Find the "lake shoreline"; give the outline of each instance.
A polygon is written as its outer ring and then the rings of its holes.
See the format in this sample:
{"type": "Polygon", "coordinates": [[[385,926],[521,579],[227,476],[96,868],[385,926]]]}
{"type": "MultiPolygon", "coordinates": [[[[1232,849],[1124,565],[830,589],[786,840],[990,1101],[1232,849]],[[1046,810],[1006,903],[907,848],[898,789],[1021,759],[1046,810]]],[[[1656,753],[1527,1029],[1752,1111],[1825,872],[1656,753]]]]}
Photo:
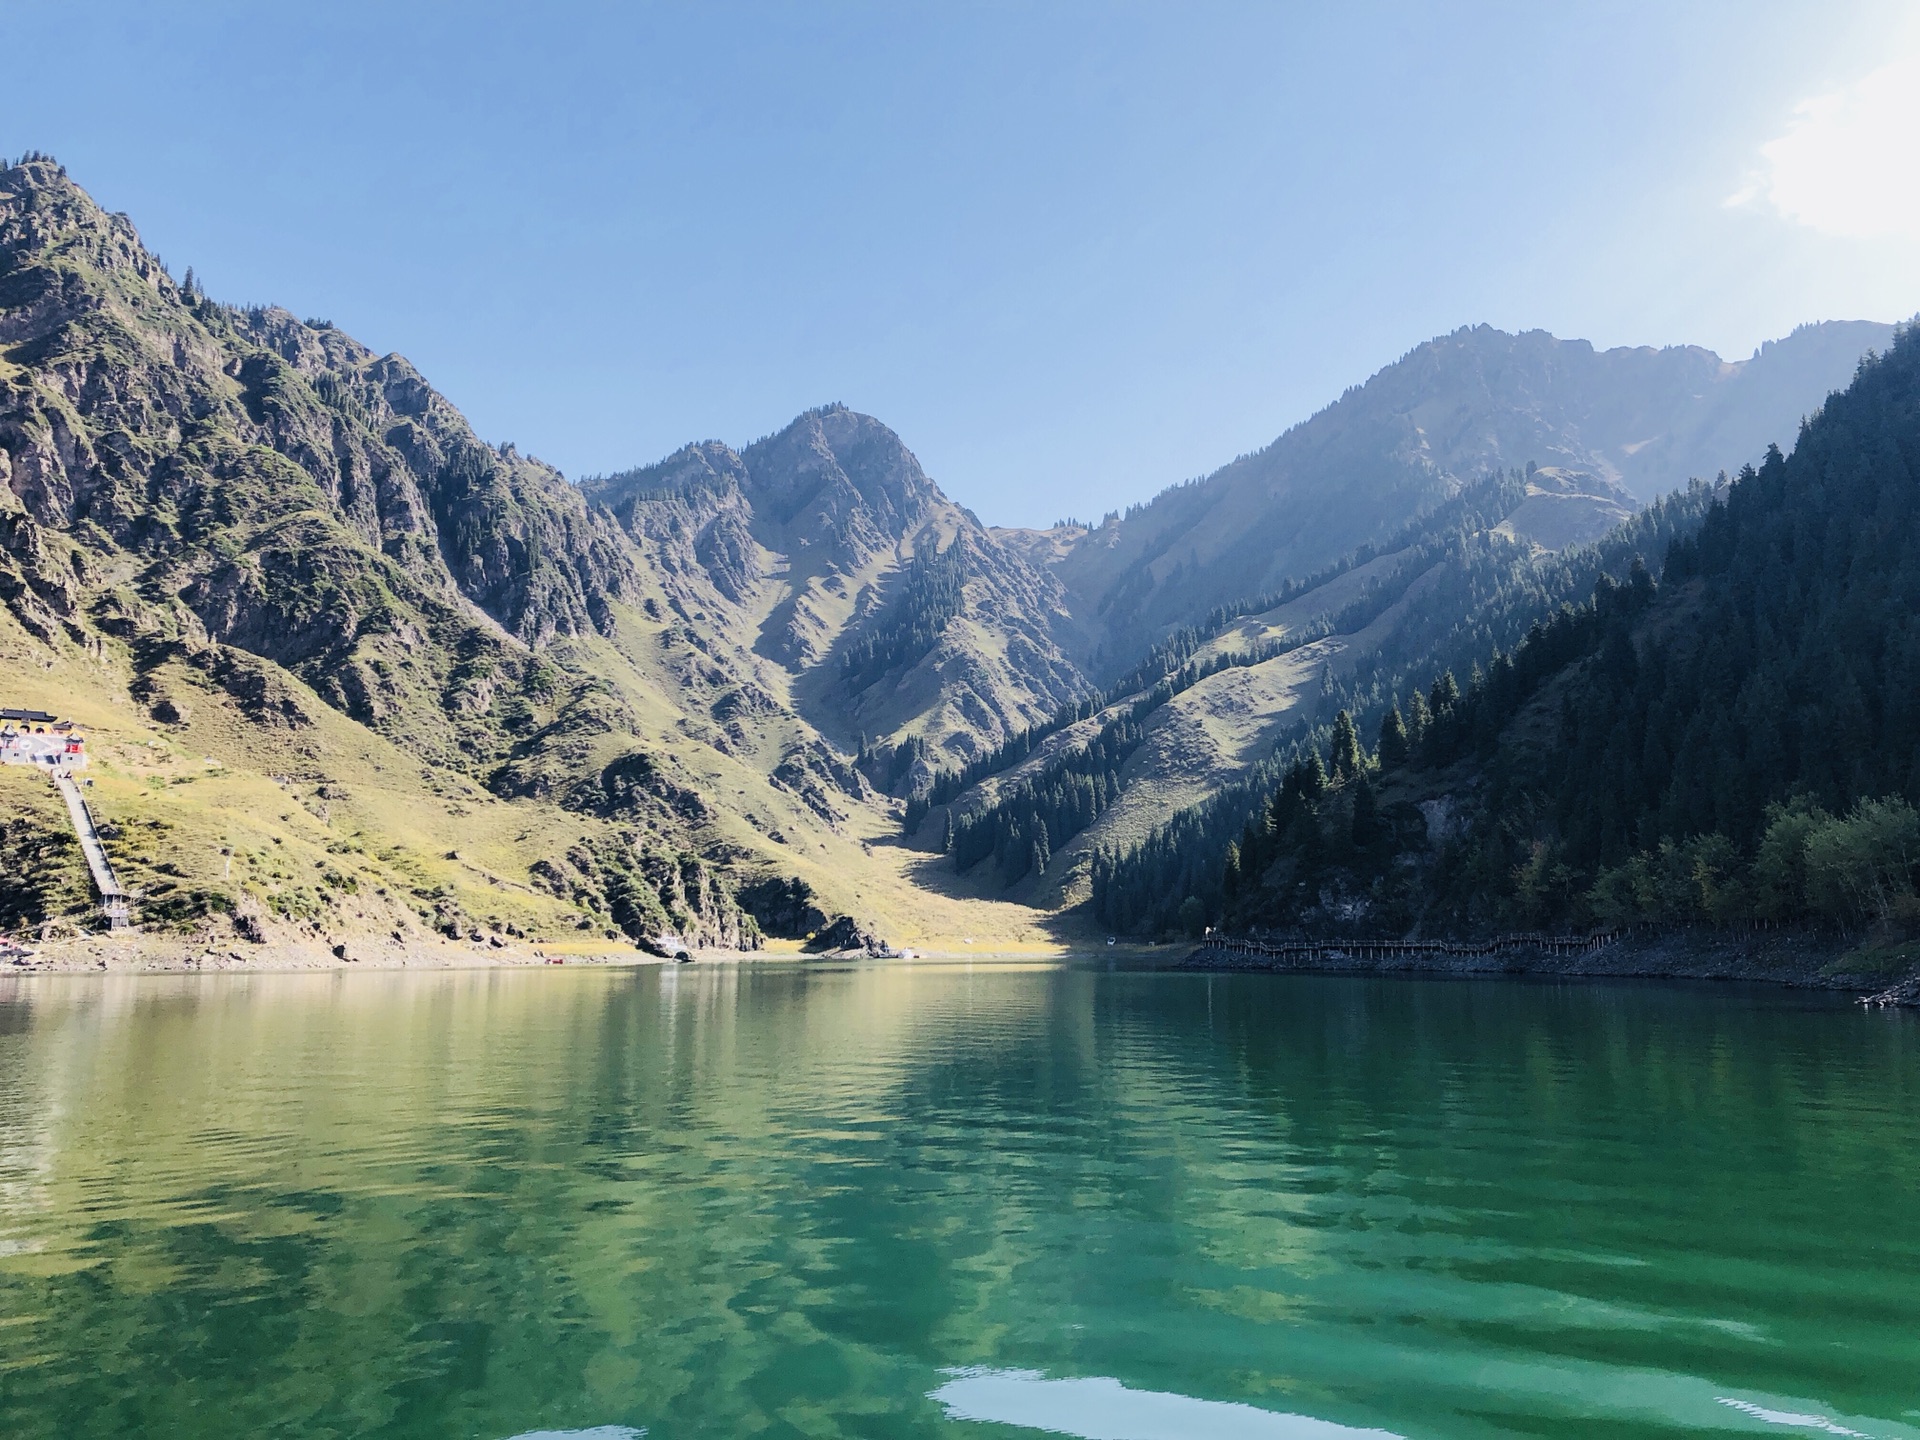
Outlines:
{"type": "Polygon", "coordinates": [[[1782,931],[1757,934],[1698,934],[1662,931],[1628,935],[1600,948],[1576,954],[1553,954],[1543,950],[1520,950],[1494,955],[1413,954],[1378,957],[1336,956],[1304,959],[1265,957],[1203,943],[1178,964],[1180,969],[1219,972],[1420,975],[1465,978],[1519,976],[1739,981],[1853,993],[1863,998],[1886,995],[1888,1004],[1920,1005],[1920,968],[1907,962],[1892,968],[1857,962],[1857,942],[1818,933],[1782,931]]]}
{"type": "MultiPolygon", "coordinates": [[[[490,935],[478,940],[455,940],[436,935],[396,938],[362,934],[311,940],[274,939],[259,945],[230,940],[135,934],[103,934],[29,944],[29,958],[0,958],[0,976],[142,974],[371,972],[522,969],[557,966],[633,968],[672,965],[677,962],[628,943],[605,940],[533,941],[490,935]]],[[[915,946],[890,959],[960,964],[969,961],[1052,961],[1075,952],[1073,946],[1003,943],[975,945],[940,940],[925,949],[915,946]]],[[[859,951],[810,952],[791,941],[777,941],[757,951],[694,949],[691,964],[844,963],[877,959],[859,951]]]]}

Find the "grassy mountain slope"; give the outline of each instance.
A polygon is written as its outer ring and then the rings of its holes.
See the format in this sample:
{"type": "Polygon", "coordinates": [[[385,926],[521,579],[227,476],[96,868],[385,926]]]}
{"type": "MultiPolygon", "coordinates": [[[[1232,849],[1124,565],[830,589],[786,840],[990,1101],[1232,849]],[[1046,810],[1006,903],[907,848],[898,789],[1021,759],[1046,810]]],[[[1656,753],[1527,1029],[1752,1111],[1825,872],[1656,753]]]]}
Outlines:
{"type": "MultiPolygon", "coordinates": [[[[1026,875],[1011,892],[1028,904],[1071,905],[1085,898],[1091,857],[1099,849],[1136,843],[1176,810],[1202,800],[1267,757],[1281,733],[1317,715],[1328,693],[1324,682],[1331,669],[1350,669],[1354,656],[1370,652],[1404,615],[1407,601],[1396,602],[1349,633],[1326,633],[1378,584],[1392,584],[1408,557],[1403,551],[1376,558],[1264,613],[1249,617],[1197,647],[1187,663],[1223,667],[1160,701],[1151,684],[1130,690],[1036,746],[1028,758],[962,793],[949,806],[958,822],[990,812],[1026,784],[1041,783],[1112,725],[1147,704],[1138,744],[1113,768],[1119,790],[1085,830],[1058,838],[1046,876],[1026,875]],[[1279,652],[1247,664],[1262,648],[1279,652]]],[[[939,843],[947,820],[937,812],[917,826],[917,841],[928,848],[939,843]]],[[[976,876],[976,884],[997,884],[991,873],[976,876]]]]}

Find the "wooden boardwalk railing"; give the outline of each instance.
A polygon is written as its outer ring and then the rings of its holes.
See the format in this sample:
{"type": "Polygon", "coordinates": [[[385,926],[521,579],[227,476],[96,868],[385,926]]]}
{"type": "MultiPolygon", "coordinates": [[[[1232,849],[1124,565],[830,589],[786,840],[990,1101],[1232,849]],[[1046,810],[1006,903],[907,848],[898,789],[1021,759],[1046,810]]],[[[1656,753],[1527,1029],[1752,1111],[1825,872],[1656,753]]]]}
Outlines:
{"type": "Polygon", "coordinates": [[[1199,953],[1210,950],[1276,962],[1275,968],[1288,966],[1321,967],[1342,961],[1369,962],[1407,958],[1482,958],[1517,952],[1570,956],[1591,953],[1614,943],[1621,935],[1616,929],[1575,936],[1555,936],[1538,933],[1514,933],[1478,942],[1357,940],[1280,942],[1216,936],[1203,940],[1199,953]]]}

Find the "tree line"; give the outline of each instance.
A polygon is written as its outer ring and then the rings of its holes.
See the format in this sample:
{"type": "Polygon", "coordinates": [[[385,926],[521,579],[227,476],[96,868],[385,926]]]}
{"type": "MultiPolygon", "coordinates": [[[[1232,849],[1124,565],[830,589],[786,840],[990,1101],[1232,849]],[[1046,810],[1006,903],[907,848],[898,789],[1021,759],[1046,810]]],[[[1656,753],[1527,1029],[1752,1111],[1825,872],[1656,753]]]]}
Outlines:
{"type": "Polygon", "coordinates": [[[944,551],[931,546],[917,551],[908,564],[899,589],[879,620],[842,653],[842,674],[854,692],[863,690],[891,672],[911,667],[933,650],[950,622],[961,613],[964,605],[964,587],[970,573],[965,535],[958,535],[944,551]]]}

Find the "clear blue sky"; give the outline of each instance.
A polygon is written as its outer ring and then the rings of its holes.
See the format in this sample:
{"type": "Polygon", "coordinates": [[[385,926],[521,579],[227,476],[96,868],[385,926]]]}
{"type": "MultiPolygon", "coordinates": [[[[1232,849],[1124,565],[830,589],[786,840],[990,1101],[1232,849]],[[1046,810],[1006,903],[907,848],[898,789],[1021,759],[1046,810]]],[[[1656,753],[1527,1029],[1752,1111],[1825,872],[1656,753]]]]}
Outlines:
{"type": "Polygon", "coordinates": [[[1620,344],[1698,342],[1735,357],[1806,319],[1907,317],[1920,304],[1920,122],[1910,101],[1920,32],[1903,4],[1654,3],[1601,5],[949,4],[84,5],[0,0],[8,73],[0,94],[0,153],[50,150],[109,208],[127,211],[178,275],[190,263],[218,299],[276,302],[410,357],[493,441],[512,440],[575,475],[652,461],[689,439],[753,440],[809,405],[839,399],[891,423],[948,491],[994,523],[1039,523],[1125,504],[1260,445],[1423,339],[1479,320],[1620,344]]]}

